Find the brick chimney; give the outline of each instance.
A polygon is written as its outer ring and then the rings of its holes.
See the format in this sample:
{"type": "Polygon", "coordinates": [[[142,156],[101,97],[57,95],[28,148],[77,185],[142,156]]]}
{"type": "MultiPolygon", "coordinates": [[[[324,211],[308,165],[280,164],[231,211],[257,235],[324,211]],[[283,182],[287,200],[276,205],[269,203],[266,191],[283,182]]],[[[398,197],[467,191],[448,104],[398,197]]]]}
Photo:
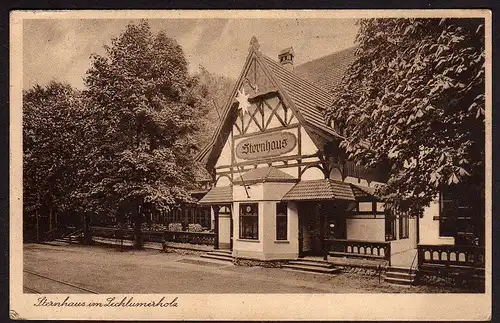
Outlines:
{"type": "Polygon", "coordinates": [[[293,71],[293,64],[294,52],[292,47],[288,47],[280,51],[278,55],[278,59],[281,64],[289,71],[293,71]]]}

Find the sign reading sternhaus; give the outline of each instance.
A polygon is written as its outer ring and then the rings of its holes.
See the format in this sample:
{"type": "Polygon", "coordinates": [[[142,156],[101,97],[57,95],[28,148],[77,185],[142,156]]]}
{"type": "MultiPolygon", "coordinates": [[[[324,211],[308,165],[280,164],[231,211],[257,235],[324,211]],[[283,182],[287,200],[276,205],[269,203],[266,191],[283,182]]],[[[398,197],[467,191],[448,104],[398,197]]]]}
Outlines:
{"type": "Polygon", "coordinates": [[[278,132],[278,133],[259,135],[251,138],[245,139],[238,143],[236,147],[236,156],[241,159],[256,159],[260,158],[273,157],[288,153],[294,149],[297,143],[297,139],[295,135],[289,132],[278,132]]]}

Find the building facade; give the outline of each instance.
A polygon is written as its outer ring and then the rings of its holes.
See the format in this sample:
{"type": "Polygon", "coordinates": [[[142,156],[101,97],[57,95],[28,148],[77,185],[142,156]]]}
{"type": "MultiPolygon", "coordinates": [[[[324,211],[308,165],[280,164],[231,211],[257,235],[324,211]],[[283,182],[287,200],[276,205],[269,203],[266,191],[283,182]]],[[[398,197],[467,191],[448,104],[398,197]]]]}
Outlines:
{"type": "Polygon", "coordinates": [[[435,244],[455,244],[455,237],[443,236],[439,219],[440,199],[426,210],[423,219],[405,214],[393,214],[387,211],[374,194],[377,185],[384,185],[388,172],[386,164],[369,170],[348,160],[345,152],[338,145],[344,139],[341,126],[335,122],[328,123],[322,111],[331,104],[332,96],[346,69],[354,58],[354,49],[349,49],[294,67],[294,52],[292,48],[283,49],[275,60],[263,54],[256,39],[252,37],[247,58],[237,83],[224,109],[221,121],[211,141],[198,157],[212,173],[215,185],[199,202],[211,207],[214,226],[217,236],[216,246],[221,249],[231,249],[233,257],[263,260],[283,260],[306,256],[322,256],[334,249],[339,257],[350,252],[387,259],[395,255],[415,250],[419,242],[435,244]]]}

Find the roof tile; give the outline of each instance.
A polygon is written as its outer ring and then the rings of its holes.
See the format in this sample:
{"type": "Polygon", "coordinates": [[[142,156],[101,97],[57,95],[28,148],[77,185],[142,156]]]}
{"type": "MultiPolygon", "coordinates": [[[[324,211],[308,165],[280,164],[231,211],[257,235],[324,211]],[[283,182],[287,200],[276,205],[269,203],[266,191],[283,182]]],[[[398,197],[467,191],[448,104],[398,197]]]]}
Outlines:
{"type": "Polygon", "coordinates": [[[232,203],[233,199],[232,194],[232,186],[229,186],[225,187],[213,187],[198,203],[205,204],[228,203],[232,203]]]}
{"type": "Polygon", "coordinates": [[[233,184],[246,184],[262,182],[294,182],[298,180],[294,177],[274,167],[261,167],[249,170],[241,175],[236,179],[234,180],[233,184]]]}
{"type": "Polygon", "coordinates": [[[369,192],[372,188],[362,188],[359,186],[348,183],[330,179],[322,179],[320,180],[316,180],[302,181],[298,183],[289,191],[285,195],[282,199],[284,201],[306,201],[329,200],[347,200],[353,201],[371,199],[375,197],[369,192]]]}

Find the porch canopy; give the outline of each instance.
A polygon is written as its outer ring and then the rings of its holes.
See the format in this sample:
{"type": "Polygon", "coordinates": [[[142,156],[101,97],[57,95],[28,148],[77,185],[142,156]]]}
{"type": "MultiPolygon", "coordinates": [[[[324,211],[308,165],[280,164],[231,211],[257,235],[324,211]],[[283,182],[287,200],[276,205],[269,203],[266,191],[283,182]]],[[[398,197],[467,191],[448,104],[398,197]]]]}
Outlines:
{"type": "Polygon", "coordinates": [[[377,200],[374,194],[374,189],[372,188],[363,187],[353,184],[330,179],[322,179],[320,180],[314,180],[302,181],[296,184],[291,190],[286,193],[282,199],[282,201],[316,201],[335,200],[358,201],[370,201],[377,200]]]}
{"type": "Polygon", "coordinates": [[[208,205],[213,204],[211,205],[225,204],[232,203],[233,201],[232,190],[232,186],[228,186],[224,187],[212,187],[208,192],[198,203],[208,205]]]}
{"type": "Polygon", "coordinates": [[[232,184],[239,185],[249,185],[251,184],[269,182],[294,183],[298,181],[298,179],[272,166],[264,167],[251,169],[237,177],[232,184]]]}

